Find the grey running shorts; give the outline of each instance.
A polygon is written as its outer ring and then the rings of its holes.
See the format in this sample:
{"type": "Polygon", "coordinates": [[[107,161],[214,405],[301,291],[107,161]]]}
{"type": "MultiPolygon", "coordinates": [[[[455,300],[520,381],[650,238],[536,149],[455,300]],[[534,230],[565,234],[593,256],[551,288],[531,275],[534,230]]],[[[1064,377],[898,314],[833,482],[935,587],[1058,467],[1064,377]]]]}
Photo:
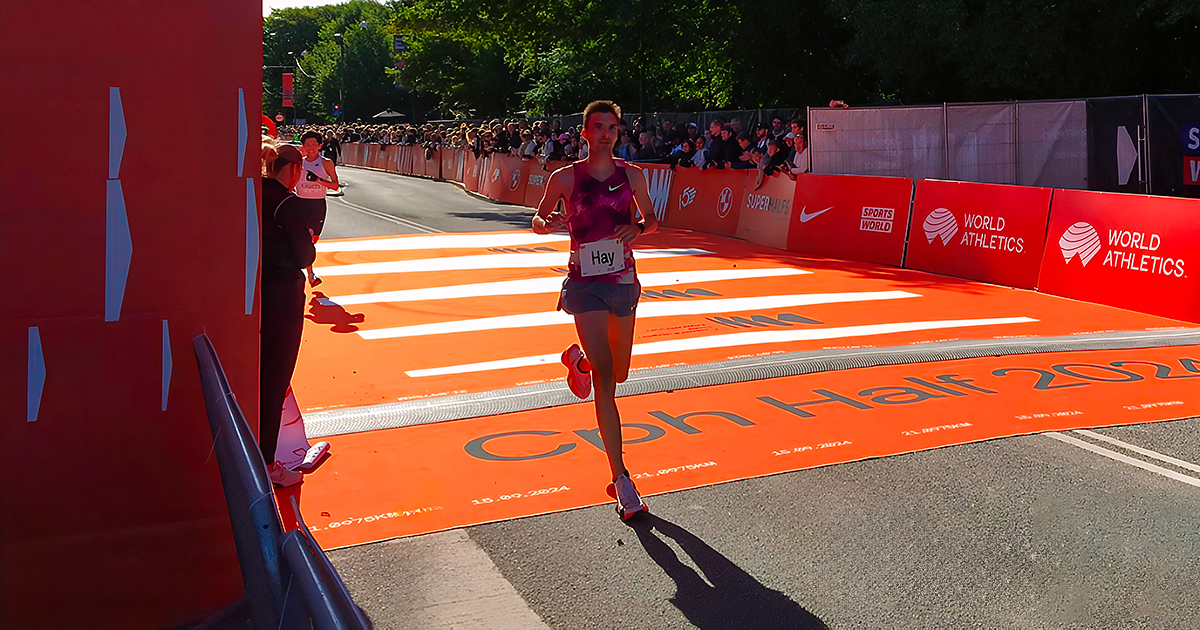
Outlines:
{"type": "Polygon", "coordinates": [[[573,315],[596,311],[607,311],[618,317],[626,317],[632,315],[638,302],[641,291],[641,283],[621,284],[566,279],[559,299],[562,310],[573,315]]]}

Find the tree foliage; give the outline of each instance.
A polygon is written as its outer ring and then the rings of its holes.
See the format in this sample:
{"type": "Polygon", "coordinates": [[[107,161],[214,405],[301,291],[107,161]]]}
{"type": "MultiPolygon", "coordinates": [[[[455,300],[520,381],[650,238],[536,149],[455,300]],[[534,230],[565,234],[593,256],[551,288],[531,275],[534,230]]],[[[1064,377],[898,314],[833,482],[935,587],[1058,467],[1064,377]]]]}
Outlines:
{"type": "MultiPolygon", "coordinates": [[[[783,4],[744,0],[392,0],[385,5],[355,0],[339,6],[276,11],[264,24],[264,64],[285,64],[287,51],[310,51],[300,65],[310,74],[297,89],[315,112],[336,102],[334,83],[345,83],[347,109],[365,112],[375,106],[418,109],[483,118],[523,110],[544,114],[577,112],[590,100],[610,97],[631,111],[820,106],[835,98],[852,102],[934,102],[1086,97],[1142,93],[1195,92],[1200,84],[1200,69],[1192,60],[1200,44],[1200,2],[1186,0],[802,0],[783,4]],[[410,46],[402,56],[391,52],[391,36],[402,35],[410,46]],[[346,51],[341,68],[333,32],[345,32],[346,51]]],[[[278,103],[278,76],[264,73],[264,103],[278,103]]]]}

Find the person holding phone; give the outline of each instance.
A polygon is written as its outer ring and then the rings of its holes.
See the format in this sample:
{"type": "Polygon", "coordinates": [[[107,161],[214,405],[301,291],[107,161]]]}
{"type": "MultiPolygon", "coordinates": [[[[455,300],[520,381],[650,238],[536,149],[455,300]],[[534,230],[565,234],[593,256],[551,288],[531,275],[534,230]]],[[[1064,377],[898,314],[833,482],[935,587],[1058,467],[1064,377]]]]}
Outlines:
{"type": "Polygon", "coordinates": [[[646,509],[624,463],[620,419],[615,400],[615,385],[628,379],[633,342],[636,306],[641,292],[632,255],[632,242],[642,235],[654,232],[658,226],[643,170],[612,157],[621,118],[620,108],[610,101],[594,101],[585,108],[583,137],[592,148],[587,158],[552,172],[532,224],[533,232],[544,235],[565,226],[570,236],[568,275],[560,295],[559,308],[573,315],[581,346],[573,343],[560,357],[568,369],[568,385],[575,396],[583,399],[593,392],[598,426],[612,476],[618,514],[623,521],[646,509]],[[561,201],[565,211],[557,211],[561,201]]]}
{"type": "MultiPolygon", "coordinates": [[[[313,233],[313,244],[319,238],[326,216],[326,196],[329,190],[337,191],[340,187],[333,161],[321,156],[322,140],[321,134],[315,131],[309,131],[302,135],[300,151],[303,156],[303,175],[295,188],[295,193],[309,211],[309,228],[313,233]]],[[[322,282],[309,264],[306,270],[310,285],[314,287],[322,282]]]]}

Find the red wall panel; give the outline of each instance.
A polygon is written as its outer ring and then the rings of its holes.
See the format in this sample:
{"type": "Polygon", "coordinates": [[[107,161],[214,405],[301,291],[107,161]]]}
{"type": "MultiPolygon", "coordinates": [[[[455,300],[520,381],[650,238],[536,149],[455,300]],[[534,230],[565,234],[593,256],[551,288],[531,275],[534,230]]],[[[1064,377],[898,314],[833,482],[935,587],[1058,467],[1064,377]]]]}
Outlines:
{"type": "Polygon", "coordinates": [[[904,178],[802,174],[798,176],[787,245],[788,250],[808,255],[900,266],[903,261],[906,233],[912,194],[912,180],[904,178]]]}
{"type": "Polygon", "coordinates": [[[792,205],[796,190],[796,182],[784,174],[777,174],[764,178],[761,186],[755,189],[758,174],[756,170],[750,172],[747,176],[745,189],[740,201],[739,218],[736,236],[749,241],[781,249],[787,249],[789,228],[793,211],[792,205]]]}
{"type": "Polygon", "coordinates": [[[722,169],[701,171],[695,168],[678,168],[676,172],[668,200],[664,225],[670,227],[689,229],[733,237],[738,228],[741,202],[746,184],[747,174],[745,170],[722,169]]]}
{"type": "Polygon", "coordinates": [[[1039,291],[1192,322],[1200,322],[1200,273],[1191,267],[1200,264],[1200,200],[1056,189],[1039,279],[1039,291]]]}
{"type": "Polygon", "coordinates": [[[916,191],[910,235],[904,267],[1031,290],[1036,286],[1049,213],[1052,189],[1046,188],[925,180],[916,182],[916,191]]]}
{"type": "Polygon", "coordinates": [[[257,259],[262,20],[256,2],[193,0],[159,3],[110,1],[0,2],[0,143],[22,150],[0,152],[1,250],[7,269],[5,309],[0,313],[0,381],[18,386],[0,388],[0,442],[7,452],[0,464],[4,508],[0,512],[0,628],[157,628],[197,621],[239,597],[242,589],[190,339],[205,331],[212,337],[250,423],[257,426],[257,259]],[[30,125],[56,132],[29,136],[30,125]]]}

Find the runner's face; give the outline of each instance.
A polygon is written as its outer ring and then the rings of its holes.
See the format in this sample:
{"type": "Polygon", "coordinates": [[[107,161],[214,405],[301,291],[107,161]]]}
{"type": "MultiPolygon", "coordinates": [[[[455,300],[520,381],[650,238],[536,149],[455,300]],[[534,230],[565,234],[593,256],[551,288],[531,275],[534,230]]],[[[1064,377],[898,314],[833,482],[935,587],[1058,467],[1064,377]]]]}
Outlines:
{"type": "Polygon", "coordinates": [[[617,136],[619,120],[614,114],[606,112],[591,114],[583,132],[584,138],[592,147],[611,147],[617,136]]]}
{"type": "Polygon", "coordinates": [[[311,159],[317,155],[321,146],[319,141],[314,138],[309,138],[304,140],[301,149],[301,153],[307,158],[311,159]]]}

